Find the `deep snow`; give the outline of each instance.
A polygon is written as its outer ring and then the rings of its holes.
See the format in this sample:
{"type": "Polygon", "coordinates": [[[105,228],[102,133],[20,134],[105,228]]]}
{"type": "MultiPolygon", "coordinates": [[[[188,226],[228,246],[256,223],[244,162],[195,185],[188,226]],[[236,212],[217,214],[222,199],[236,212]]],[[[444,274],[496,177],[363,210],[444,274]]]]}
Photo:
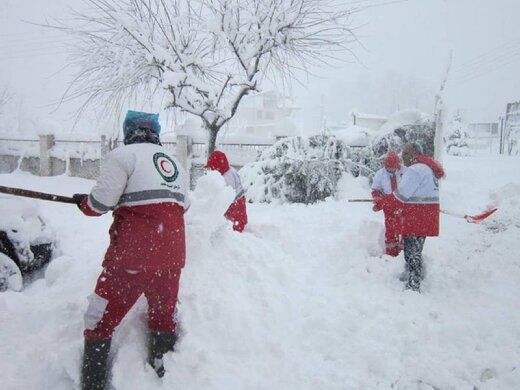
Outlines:
{"type": "MultiPolygon", "coordinates": [[[[112,385],[118,390],[175,389],[183,390],[338,389],[469,389],[520,389],[520,261],[517,253],[520,240],[520,157],[486,156],[466,158],[445,156],[444,163],[448,175],[441,185],[441,207],[451,211],[475,215],[494,205],[500,209],[482,224],[469,224],[463,219],[442,214],[440,238],[427,238],[424,251],[427,273],[421,294],[404,290],[398,276],[403,267],[402,255],[395,259],[382,254],[383,215],[372,212],[368,203],[347,203],[348,198],[368,197],[370,192],[366,178],[342,178],[338,197],[312,206],[296,205],[248,204],[250,224],[243,234],[233,232],[222,214],[231,195],[218,175],[203,176],[192,196],[192,207],[187,214],[188,260],[181,279],[179,313],[181,334],[175,353],[166,357],[167,374],[161,381],[145,363],[145,300],[140,300],[115,333],[112,352],[112,385]]],[[[56,231],[62,254],[51,262],[41,279],[32,282],[21,291],[0,293],[0,387],[7,390],[68,389],[77,387],[82,347],[83,316],[108,242],[109,215],[98,218],[86,218],[72,205],[36,201],[56,231]]],[[[65,176],[47,178],[15,173],[0,175],[0,184],[66,195],[89,191],[94,182],[65,176]]]]}

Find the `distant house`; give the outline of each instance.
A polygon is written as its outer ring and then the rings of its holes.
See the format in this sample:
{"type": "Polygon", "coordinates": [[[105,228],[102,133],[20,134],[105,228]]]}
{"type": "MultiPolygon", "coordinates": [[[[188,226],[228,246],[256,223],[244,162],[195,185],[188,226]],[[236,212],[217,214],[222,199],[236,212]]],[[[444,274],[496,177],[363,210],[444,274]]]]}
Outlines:
{"type": "Polygon", "coordinates": [[[466,139],[469,149],[477,153],[498,153],[499,145],[499,122],[477,122],[467,124],[467,133],[469,137],[466,139]]]}
{"type": "MultiPolygon", "coordinates": [[[[236,167],[240,167],[249,162],[255,161],[260,152],[282,138],[299,135],[299,131],[293,119],[293,115],[299,108],[294,105],[291,100],[274,91],[270,91],[250,96],[246,96],[239,106],[234,117],[219,131],[216,148],[226,152],[231,164],[236,167]]],[[[175,129],[175,136],[170,140],[175,141],[177,135],[188,135],[193,145],[191,149],[193,161],[203,161],[206,157],[206,147],[202,145],[207,143],[208,133],[204,128],[200,119],[193,117],[188,117],[183,124],[175,129]]]]}
{"type": "Polygon", "coordinates": [[[281,138],[298,135],[299,131],[293,119],[293,114],[300,109],[288,98],[275,91],[268,91],[245,97],[241,103],[235,115],[222,131],[219,137],[221,142],[232,142],[233,138],[248,139],[254,140],[255,139],[268,140],[273,142],[281,138]]]}
{"type": "MultiPolygon", "coordinates": [[[[250,96],[246,96],[239,106],[235,115],[218,133],[217,143],[228,143],[271,144],[281,138],[298,135],[299,131],[293,119],[293,114],[300,109],[289,99],[274,91],[270,91],[250,96]]],[[[183,124],[177,127],[175,133],[189,135],[196,142],[206,143],[207,139],[207,133],[200,120],[189,116],[183,124]]]]}
{"type": "Polygon", "coordinates": [[[375,130],[379,130],[387,121],[389,117],[378,115],[365,113],[361,113],[355,110],[351,113],[352,117],[352,125],[375,130]]]}
{"type": "Polygon", "coordinates": [[[519,154],[520,132],[520,101],[507,103],[506,112],[501,122],[500,143],[500,154],[516,155],[519,154]]]}

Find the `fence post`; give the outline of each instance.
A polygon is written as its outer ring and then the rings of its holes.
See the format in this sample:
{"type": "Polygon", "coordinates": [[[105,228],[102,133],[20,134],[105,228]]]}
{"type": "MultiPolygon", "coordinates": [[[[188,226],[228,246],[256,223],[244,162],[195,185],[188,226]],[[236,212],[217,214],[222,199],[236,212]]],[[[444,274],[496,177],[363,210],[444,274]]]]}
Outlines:
{"type": "Polygon", "coordinates": [[[39,158],[40,162],[40,176],[52,176],[52,167],[51,162],[50,151],[54,145],[54,135],[50,134],[39,135],[40,147],[40,154],[39,158]]]}
{"type": "Polygon", "coordinates": [[[190,153],[191,145],[191,140],[188,136],[184,135],[178,135],[176,142],[176,149],[175,154],[185,170],[188,171],[188,158],[190,153]]]}
{"type": "Polygon", "coordinates": [[[107,139],[106,135],[101,135],[101,156],[101,160],[103,160],[110,151],[110,146],[108,141],[107,143],[107,139]]]}

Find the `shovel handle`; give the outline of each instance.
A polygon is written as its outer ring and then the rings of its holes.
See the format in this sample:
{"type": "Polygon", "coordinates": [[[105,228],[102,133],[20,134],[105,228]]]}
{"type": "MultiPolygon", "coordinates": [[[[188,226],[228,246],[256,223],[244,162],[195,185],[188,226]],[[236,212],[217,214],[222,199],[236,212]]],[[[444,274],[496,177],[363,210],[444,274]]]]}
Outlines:
{"type": "Polygon", "coordinates": [[[60,195],[46,193],[17,188],[2,186],[0,186],[0,193],[18,196],[26,197],[63,203],[76,204],[76,201],[72,197],[68,197],[60,195]]]}

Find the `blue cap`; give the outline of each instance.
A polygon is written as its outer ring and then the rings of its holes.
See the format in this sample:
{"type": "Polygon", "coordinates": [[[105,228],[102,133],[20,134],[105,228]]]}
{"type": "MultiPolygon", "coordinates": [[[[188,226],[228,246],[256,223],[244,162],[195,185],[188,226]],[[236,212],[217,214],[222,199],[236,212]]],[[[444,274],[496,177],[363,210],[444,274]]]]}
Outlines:
{"type": "Polygon", "coordinates": [[[137,129],[142,128],[150,129],[159,135],[161,128],[158,120],[159,118],[159,114],[148,113],[129,110],[126,115],[124,122],[123,127],[124,136],[126,137],[132,132],[137,129]]]}

